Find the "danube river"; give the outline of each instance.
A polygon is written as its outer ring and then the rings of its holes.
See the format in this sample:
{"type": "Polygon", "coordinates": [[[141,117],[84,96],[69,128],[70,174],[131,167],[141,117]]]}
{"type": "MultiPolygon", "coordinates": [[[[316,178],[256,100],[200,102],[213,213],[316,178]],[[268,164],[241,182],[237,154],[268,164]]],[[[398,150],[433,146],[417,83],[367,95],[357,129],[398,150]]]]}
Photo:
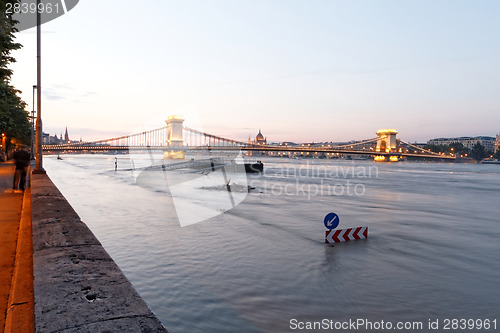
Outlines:
{"type": "Polygon", "coordinates": [[[263,158],[265,174],[249,175],[227,172],[213,178],[207,169],[174,169],[160,172],[141,169],[159,156],[137,155],[81,155],[62,155],[62,161],[50,155],[43,159],[48,174],[170,332],[288,332],[310,327],[327,328],[331,331],[354,331],[352,321],[359,322],[358,332],[376,331],[384,325],[401,325],[409,332],[428,331],[431,324],[440,331],[478,331],[480,326],[500,329],[500,290],[498,286],[500,267],[500,165],[486,165],[406,162],[377,164],[369,161],[263,158]],[[369,226],[368,239],[339,244],[332,247],[324,244],[325,230],[323,219],[328,212],[336,212],[340,218],[339,228],[369,226]],[[451,329],[460,325],[466,330],[451,329]]]}

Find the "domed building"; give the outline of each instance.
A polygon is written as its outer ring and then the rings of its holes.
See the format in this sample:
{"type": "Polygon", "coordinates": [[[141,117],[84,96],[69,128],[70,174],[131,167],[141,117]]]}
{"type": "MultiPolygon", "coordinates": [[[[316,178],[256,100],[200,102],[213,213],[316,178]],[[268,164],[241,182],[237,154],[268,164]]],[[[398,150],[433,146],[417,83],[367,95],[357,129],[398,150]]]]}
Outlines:
{"type": "Polygon", "coordinates": [[[253,143],[259,145],[267,145],[267,140],[262,134],[260,129],[259,128],[259,133],[257,134],[255,139],[253,143]]]}
{"type": "MultiPolygon", "coordinates": [[[[254,145],[267,145],[267,138],[263,136],[260,129],[254,140],[252,141],[250,135],[248,138],[248,144],[249,146],[254,145]]],[[[253,151],[248,151],[244,154],[247,156],[251,156],[255,154],[258,155],[266,155],[269,153],[260,151],[251,152],[253,151]]]]}

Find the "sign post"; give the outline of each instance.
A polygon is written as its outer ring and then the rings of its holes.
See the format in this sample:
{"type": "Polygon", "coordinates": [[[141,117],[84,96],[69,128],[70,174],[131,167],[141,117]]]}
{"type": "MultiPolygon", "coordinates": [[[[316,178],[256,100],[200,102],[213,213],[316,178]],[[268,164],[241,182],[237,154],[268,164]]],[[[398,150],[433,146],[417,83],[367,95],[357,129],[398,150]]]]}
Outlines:
{"type": "Polygon", "coordinates": [[[340,219],[337,214],[332,212],[327,214],[324,219],[324,224],[327,229],[325,236],[325,243],[328,244],[343,242],[353,240],[366,239],[368,236],[368,227],[359,227],[355,228],[341,229],[333,230],[339,225],[340,219]]]}

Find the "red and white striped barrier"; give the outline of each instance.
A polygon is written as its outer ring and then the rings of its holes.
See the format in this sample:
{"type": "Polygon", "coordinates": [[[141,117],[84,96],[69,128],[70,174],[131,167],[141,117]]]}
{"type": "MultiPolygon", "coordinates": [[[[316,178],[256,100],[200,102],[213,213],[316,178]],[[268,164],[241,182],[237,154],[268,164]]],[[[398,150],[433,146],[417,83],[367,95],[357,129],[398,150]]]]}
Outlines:
{"type": "Polygon", "coordinates": [[[353,228],[333,230],[327,230],[326,233],[325,243],[327,244],[343,242],[353,240],[366,239],[368,236],[368,227],[360,227],[356,228],[353,228]]]}

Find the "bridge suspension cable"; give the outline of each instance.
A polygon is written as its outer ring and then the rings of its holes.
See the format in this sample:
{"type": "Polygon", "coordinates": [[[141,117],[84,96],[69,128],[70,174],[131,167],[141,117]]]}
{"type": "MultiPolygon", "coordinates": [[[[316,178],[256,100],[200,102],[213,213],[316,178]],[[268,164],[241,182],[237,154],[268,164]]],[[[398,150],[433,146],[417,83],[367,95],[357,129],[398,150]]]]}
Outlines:
{"type": "MultiPolygon", "coordinates": [[[[183,127],[183,129],[187,132],[197,135],[201,136],[204,140],[202,142],[200,139],[200,146],[205,145],[211,146],[212,141],[213,142],[213,146],[215,146],[216,140],[218,144],[222,143],[224,147],[229,145],[228,144],[236,146],[247,146],[248,144],[244,142],[236,140],[226,138],[218,136],[212,134],[197,130],[187,127],[183,127]]],[[[195,141],[196,143],[196,138],[195,141]]]]}
{"type": "Polygon", "coordinates": [[[166,132],[167,126],[156,128],[156,129],[145,131],[128,135],[92,141],[86,141],[75,143],[64,144],[58,146],[62,146],[70,148],[72,147],[89,146],[93,146],[105,144],[109,146],[145,146],[143,147],[152,146],[160,146],[164,145],[165,141],[166,132]]]}
{"type": "Polygon", "coordinates": [[[347,144],[335,146],[328,147],[334,149],[351,148],[358,145],[363,145],[372,142],[376,141],[381,138],[371,138],[373,139],[364,140],[364,141],[347,144]]]}
{"type": "Polygon", "coordinates": [[[440,155],[439,153],[433,152],[429,150],[421,148],[421,147],[411,144],[400,139],[397,139],[399,142],[411,147],[420,151],[424,152],[428,154],[435,155],[440,155]]]}

